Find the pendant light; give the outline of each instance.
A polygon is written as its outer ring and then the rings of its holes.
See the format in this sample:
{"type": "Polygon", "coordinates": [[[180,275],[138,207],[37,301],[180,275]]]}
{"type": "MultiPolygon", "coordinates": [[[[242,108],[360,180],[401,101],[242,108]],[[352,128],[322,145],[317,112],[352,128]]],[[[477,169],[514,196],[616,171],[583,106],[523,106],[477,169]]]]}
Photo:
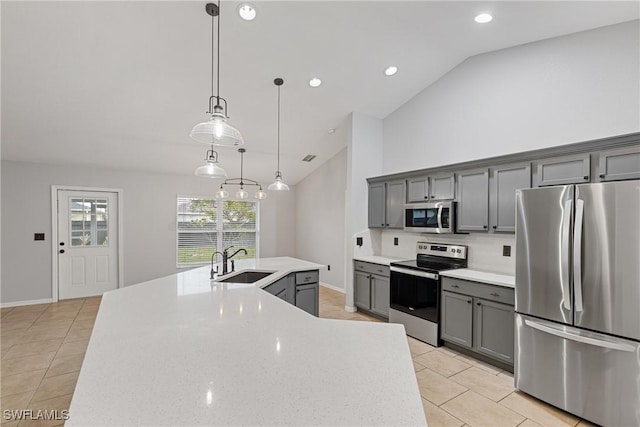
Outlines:
{"type": "Polygon", "coordinates": [[[274,83],[277,87],[277,168],[274,183],[269,185],[268,190],[273,191],[289,191],[289,186],[283,182],[282,178],[282,174],[280,170],[280,165],[279,161],[280,153],[280,88],[284,82],[282,78],[275,78],[274,83]]]}
{"type": "Polygon", "coordinates": [[[194,126],[190,133],[190,137],[198,142],[220,146],[236,146],[243,145],[244,141],[240,132],[228,123],[228,114],[227,101],[220,96],[220,19],[219,15],[220,9],[220,0],[217,5],[213,3],[208,3],[205,8],[206,12],[212,17],[212,22],[211,26],[212,30],[211,37],[212,46],[211,65],[211,95],[209,98],[209,110],[206,112],[211,116],[209,120],[198,124],[194,126]],[[214,96],[214,60],[215,56],[214,30],[216,18],[218,23],[217,32],[217,66],[216,93],[214,96]],[[220,104],[224,103],[224,107],[220,104]]]}
{"type": "Polygon", "coordinates": [[[205,159],[206,163],[195,170],[194,174],[199,177],[209,178],[216,179],[223,179],[227,177],[226,171],[218,165],[218,153],[213,150],[213,144],[210,150],[207,151],[207,156],[205,159]]]}
{"type": "Polygon", "coordinates": [[[241,148],[237,150],[241,155],[241,171],[240,178],[235,178],[227,179],[220,185],[219,189],[216,193],[216,198],[221,199],[225,199],[229,197],[229,193],[225,186],[234,185],[239,186],[239,188],[235,195],[239,199],[247,199],[249,195],[248,191],[243,187],[248,186],[254,186],[259,188],[254,195],[255,198],[261,200],[267,198],[267,193],[262,188],[261,184],[256,181],[250,179],[244,178],[243,171],[243,156],[247,149],[241,148]]]}

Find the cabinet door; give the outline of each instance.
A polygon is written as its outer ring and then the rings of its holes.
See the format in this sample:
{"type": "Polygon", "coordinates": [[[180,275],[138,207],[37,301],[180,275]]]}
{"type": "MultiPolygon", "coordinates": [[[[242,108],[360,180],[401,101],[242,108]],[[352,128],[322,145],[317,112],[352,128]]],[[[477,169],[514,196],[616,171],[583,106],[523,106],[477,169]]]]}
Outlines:
{"type": "Polygon", "coordinates": [[[371,275],[371,311],[375,313],[388,318],[389,316],[390,292],[390,278],[376,275],[371,275]]]}
{"type": "Polygon", "coordinates": [[[385,226],[385,207],[386,203],[385,190],[385,183],[377,183],[375,184],[370,184],[368,191],[368,223],[369,228],[381,228],[385,226]]]}
{"type": "Polygon", "coordinates": [[[300,285],[296,286],[296,307],[297,307],[315,316],[318,316],[318,305],[319,293],[318,284],[300,285]]]}
{"type": "Polygon", "coordinates": [[[423,202],[427,200],[429,196],[428,189],[428,177],[420,177],[416,178],[407,180],[407,203],[419,202],[423,202]]]}
{"type": "Polygon", "coordinates": [[[475,350],[486,355],[503,361],[512,364],[514,363],[514,307],[509,305],[494,302],[481,299],[475,299],[475,350]]]}
{"type": "Polygon", "coordinates": [[[489,191],[488,169],[481,170],[467,171],[458,174],[458,199],[457,207],[458,211],[457,220],[457,231],[488,231],[489,191]]]}
{"type": "Polygon", "coordinates": [[[442,291],[442,309],[441,313],[442,329],[442,339],[468,348],[472,348],[472,336],[473,330],[472,325],[473,319],[472,315],[473,311],[472,301],[473,297],[442,291]]]}
{"type": "Polygon", "coordinates": [[[598,169],[599,177],[599,181],[607,181],[633,179],[640,178],[640,145],[635,147],[613,150],[604,151],[600,153],[598,169]]]}
{"type": "Polygon", "coordinates": [[[358,271],[354,271],[354,298],[356,306],[370,311],[371,306],[370,291],[370,275],[366,273],[358,271]]]}
{"type": "Polygon", "coordinates": [[[531,187],[531,172],[530,163],[513,165],[495,168],[493,170],[493,178],[492,195],[493,199],[491,215],[491,223],[492,229],[496,231],[515,232],[515,194],[517,189],[526,189],[531,187]]]}
{"type": "Polygon", "coordinates": [[[430,177],[429,196],[431,200],[451,200],[455,198],[455,175],[452,173],[448,174],[436,175],[430,177]]]}
{"type": "Polygon", "coordinates": [[[542,160],[537,163],[537,170],[536,183],[538,187],[543,186],[555,185],[576,184],[590,182],[590,155],[587,153],[578,155],[552,159],[546,159],[542,160]]]}
{"type": "Polygon", "coordinates": [[[404,208],[406,197],[406,185],[404,180],[392,182],[387,183],[386,196],[386,219],[385,226],[388,228],[393,228],[402,229],[404,226],[404,208]]]}

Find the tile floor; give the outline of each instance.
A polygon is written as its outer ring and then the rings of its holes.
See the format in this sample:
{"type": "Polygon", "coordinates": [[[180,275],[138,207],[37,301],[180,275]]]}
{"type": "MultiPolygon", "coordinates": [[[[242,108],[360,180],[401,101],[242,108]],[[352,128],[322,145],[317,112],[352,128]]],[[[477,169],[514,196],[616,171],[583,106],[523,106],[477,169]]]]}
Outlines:
{"type": "MultiPolygon", "coordinates": [[[[62,425],[64,421],[14,421],[5,419],[4,409],[56,410],[61,411],[68,409],[100,302],[98,297],[46,304],[0,309],[1,359],[1,391],[2,427],[25,426],[51,426],[62,425]]],[[[514,390],[511,374],[445,348],[436,348],[409,337],[408,341],[426,416],[430,427],[445,426],[499,427],[516,426],[526,427],[545,426],[575,426],[586,427],[590,424],[514,390]]],[[[320,292],[320,317],[360,321],[380,321],[363,313],[349,313],[344,311],[345,295],[322,286],[320,292]]]]}

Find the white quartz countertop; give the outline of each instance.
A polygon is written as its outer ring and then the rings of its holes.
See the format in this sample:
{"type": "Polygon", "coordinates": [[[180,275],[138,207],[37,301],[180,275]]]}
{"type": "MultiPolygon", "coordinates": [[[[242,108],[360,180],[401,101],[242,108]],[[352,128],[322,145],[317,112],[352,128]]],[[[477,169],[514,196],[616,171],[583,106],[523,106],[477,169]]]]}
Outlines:
{"type": "Polygon", "coordinates": [[[458,269],[440,272],[441,277],[442,276],[481,282],[510,288],[515,288],[515,277],[510,275],[506,275],[487,272],[464,268],[466,269],[458,269]]]}
{"type": "Polygon", "coordinates": [[[71,404],[67,426],[210,425],[345,425],[427,425],[403,325],[316,318],[259,288],[292,272],[319,269],[320,265],[290,258],[270,258],[248,263],[237,263],[237,270],[255,268],[276,273],[254,284],[223,283],[209,280],[209,267],[203,267],[105,293],[103,297],[71,404]]]}
{"type": "Polygon", "coordinates": [[[407,258],[391,258],[383,256],[365,255],[358,255],[353,257],[354,260],[362,261],[367,262],[383,265],[389,266],[391,262],[395,262],[407,260],[407,258]]]}

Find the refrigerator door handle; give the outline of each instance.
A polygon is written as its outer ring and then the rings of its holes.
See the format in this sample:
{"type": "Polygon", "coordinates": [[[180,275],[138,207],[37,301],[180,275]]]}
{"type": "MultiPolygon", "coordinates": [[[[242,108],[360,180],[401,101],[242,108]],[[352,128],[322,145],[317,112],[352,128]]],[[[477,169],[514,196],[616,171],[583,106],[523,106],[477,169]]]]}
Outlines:
{"type": "Polygon", "coordinates": [[[584,203],[583,199],[576,199],[576,208],[574,228],[573,264],[574,289],[575,301],[575,308],[576,312],[583,312],[582,284],[581,269],[582,234],[584,203]]]}
{"type": "Polygon", "coordinates": [[[618,341],[616,342],[603,340],[581,335],[570,333],[550,325],[539,322],[526,319],[524,322],[527,326],[549,334],[573,341],[579,342],[604,348],[614,350],[629,352],[635,352],[637,347],[633,345],[618,341]]]}
{"type": "Polygon", "coordinates": [[[572,205],[572,200],[567,200],[564,205],[562,221],[561,240],[561,252],[560,256],[561,268],[561,283],[563,303],[564,308],[571,311],[571,305],[569,283],[569,257],[570,249],[569,245],[570,241],[570,221],[572,205]]]}

